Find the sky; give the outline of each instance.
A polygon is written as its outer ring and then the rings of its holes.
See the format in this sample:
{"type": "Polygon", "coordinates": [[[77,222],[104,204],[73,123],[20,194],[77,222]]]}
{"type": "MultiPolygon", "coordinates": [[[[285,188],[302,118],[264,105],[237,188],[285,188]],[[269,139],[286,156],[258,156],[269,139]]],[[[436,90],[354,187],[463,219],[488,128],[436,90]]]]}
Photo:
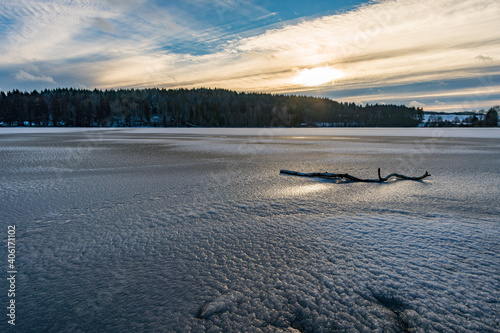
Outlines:
{"type": "Polygon", "coordinates": [[[0,5],[0,91],[18,90],[26,91],[65,87],[93,89],[144,88],[220,88],[249,92],[262,92],[326,97],[339,101],[360,103],[399,104],[420,107],[427,111],[444,111],[451,112],[487,109],[500,103],[500,0],[382,0],[378,1],[342,0],[336,1],[202,0],[163,1],[159,0],[1,0],[0,5]]]}

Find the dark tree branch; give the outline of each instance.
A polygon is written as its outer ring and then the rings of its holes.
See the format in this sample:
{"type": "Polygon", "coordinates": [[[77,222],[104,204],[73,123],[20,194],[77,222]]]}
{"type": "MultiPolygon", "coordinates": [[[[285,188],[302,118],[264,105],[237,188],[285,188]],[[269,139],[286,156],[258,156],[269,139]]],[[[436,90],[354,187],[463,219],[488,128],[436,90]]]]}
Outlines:
{"type": "Polygon", "coordinates": [[[285,170],[280,170],[280,174],[285,174],[297,176],[308,177],[320,178],[333,180],[334,179],[346,179],[355,182],[360,182],[379,183],[388,181],[392,176],[399,179],[419,181],[431,175],[426,171],[424,175],[419,177],[411,177],[396,173],[389,174],[388,176],[384,177],[381,176],[381,172],[379,167],[378,172],[378,179],[364,179],[352,176],[348,174],[322,173],[304,173],[295,171],[285,170]]]}

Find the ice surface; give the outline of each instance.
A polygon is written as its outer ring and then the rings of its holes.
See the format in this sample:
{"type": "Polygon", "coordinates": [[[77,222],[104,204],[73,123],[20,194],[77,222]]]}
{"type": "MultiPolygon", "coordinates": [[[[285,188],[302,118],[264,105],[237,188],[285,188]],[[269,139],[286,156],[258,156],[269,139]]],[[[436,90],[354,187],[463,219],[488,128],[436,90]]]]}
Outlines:
{"type": "MultiPolygon", "coordinates": [[[[500,330],[500,219],[500,169],[500,140],[495,136],[411,136],[395,137],[381,129],[371,135],[320,135],[310,128],[307,135],[259,136],[260,128],[243,135],[230,135],[231,130],[205,132],[152,129],[106,130],[52,132],[24,131],[0,135],[0,209],[3,225],[16,224],[18,232],[18,332],[102,331],[189,332],[247,331],[262,332],[397,332],[468,331],[495,332],[500,330]],[[378,166],[383,173],[398,172],[416,176],[427,170],[434,176],[422,182],[398,181],[379,184],[343,183],[280,175],[279,170],[347,172],[365,178],[375,178],[378,166]]],[[[3,320],[1,331],[9,329],[3,320]]]]}

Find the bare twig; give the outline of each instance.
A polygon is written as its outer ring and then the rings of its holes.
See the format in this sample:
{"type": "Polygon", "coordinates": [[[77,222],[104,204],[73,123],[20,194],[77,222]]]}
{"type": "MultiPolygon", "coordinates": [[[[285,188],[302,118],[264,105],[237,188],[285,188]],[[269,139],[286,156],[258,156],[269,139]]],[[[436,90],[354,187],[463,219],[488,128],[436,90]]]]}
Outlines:
{"type": "Polygon", "coordinates": [[[364,179],[352,176],[346,173],[345,174],[327,173],[304,173],[295,171],[285,170],[280,170],[280,174],[285,174],[297,176],[308,177],[320,178],[327,179],[346,179],[355,182],[362,182],[379,183],[388,181],[392,176],[399,179],[419,181],[431,175],[426,171],[424,175],[419,177],[411,177],[396,173],[392,173],[385,177],[381,177],[381,172],[379,167],[378,172],[378,179],[364,179]]]}

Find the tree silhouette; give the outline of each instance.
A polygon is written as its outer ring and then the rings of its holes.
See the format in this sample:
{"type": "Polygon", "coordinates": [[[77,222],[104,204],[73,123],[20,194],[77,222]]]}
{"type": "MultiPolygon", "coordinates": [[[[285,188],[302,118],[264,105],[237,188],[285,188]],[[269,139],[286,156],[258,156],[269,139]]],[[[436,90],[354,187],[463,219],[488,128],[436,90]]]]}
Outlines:
{"type": "Polygon", "coordinates": [[[352,103],[343,103],[324,98],[297,96],[276,95],[261,93],[242,93],[221,89],[183,89],[169,90],[163,89],[97,90],[63,89],[59,88],[40,92],[24,93],[17,90],[0,94],[0,121],[3,126],[92,126],[162,126],[169,127],[189,126],[232,127],[285,127],[306,125],[313,126],[377,126],[381,127],[396,126],[416,126],[422,121],[423,109],[394,105],[369,105],[363,106],[352,103]]]}
{"type": "Polygon", "coordinates": [[[495,106],[488,111],[485,117],[484,122],[485,126],[490,127],[494,127],[498,126],[498,111],[500,108],[500,106],[495,106]]]}

